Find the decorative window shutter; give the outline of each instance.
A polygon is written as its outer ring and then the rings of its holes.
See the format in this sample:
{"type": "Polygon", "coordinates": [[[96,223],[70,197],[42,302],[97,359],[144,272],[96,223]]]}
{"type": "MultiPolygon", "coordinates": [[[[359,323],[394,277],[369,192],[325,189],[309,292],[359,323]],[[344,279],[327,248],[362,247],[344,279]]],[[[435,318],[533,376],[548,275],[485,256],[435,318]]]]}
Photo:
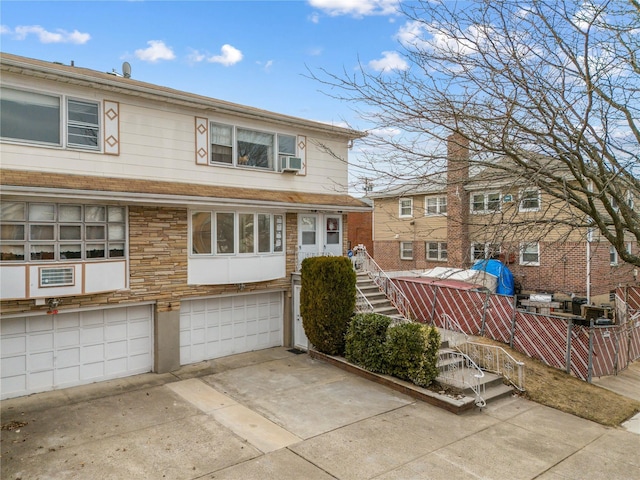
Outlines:
{"type": "Polygon", "coordinates": [[[196,154],[195,162],[199,165],[208,165],[209,153],[208,119],[200,117],[195,117],[196,146],[195,150],[196,154]]]}
{"type": "Polygon", "coordinates": [[[298,175],[306,175],[307,171],[306,150],[307,140],[306,136],[298,135],[297,138],[297,156],[302,159],[302,168],[298,175]]]}
{"type": "Polygon", "coordinates": [[[104,153],[110,155],[120,155],[119,132],[119,102],[104,100],[103,110],[104,112],[104,153]]]}

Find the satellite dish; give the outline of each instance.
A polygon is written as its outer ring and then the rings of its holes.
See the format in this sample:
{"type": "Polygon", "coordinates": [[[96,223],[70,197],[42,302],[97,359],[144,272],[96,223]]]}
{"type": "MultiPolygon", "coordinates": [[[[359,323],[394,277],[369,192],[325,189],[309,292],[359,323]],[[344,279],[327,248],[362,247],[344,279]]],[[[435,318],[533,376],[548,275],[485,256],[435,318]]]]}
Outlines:
{"type": "Polygon", "coordinates": [[[130,78],[131,76],[131,66],[128,62],[124,62],[122,66],[122,68],[123,76],[126,78],[130,78]]]}

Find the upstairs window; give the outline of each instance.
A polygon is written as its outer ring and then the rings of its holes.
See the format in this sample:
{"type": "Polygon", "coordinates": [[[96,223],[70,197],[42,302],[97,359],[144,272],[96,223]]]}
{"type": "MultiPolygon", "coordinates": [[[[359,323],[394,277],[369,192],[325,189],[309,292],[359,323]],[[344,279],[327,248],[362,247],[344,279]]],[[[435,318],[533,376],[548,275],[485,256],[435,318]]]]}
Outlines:
{"type": "Polygon", "coordinates": [[[404,198],[399,200],[399,214],[400,218],[408,218],[413,216],[413,212],[412,208],[413,204],[413,200],[410,198],[404,198]]]}
{"type": "Polygon", "coordinates": [[[613,266],[617,266],[618,264],[618,253],[614,246],[612,244],[610,247],[610,265],[613,266]]]}
{"type": "Polygon", "coordinates": [[[488,243],[473,243],[471,247],[471,257],[474,261],[477,260],[482,260],[496,258],[499,256],[501,249],[500,245],[496,244],[488,243]]]}
{"type": "Polygon", "coordinates": [[[233,142],[232,127],[228,125],[224,125],[212,123],[211,126],[211,162],[214,163],[233,164],[233,142]]]}
{"type": "Polygon", "coordinates": [[[540,192],[536,189],[528,189],[520,192],[519,212],[525,212],[540,211],[540,192]]]}
{"type": "Polygon", "coordinates": [[[254,167],[272,170],[274,169],[274,135],[267,133],[237,128],[237,165],[244,166],[254,167]]]}
{"type": "Polygon", "coordinates": [[[0,108],[2,112],[0,119],[0,131],[3,139],[28,142],[37,144],[80,149],[100,150],[100,122],[99,103],[95,102],[75,99],[67,99],[65,105],[61,96],[19,90],[14,88],[2,87],[0,91],[0,108]],[[63,127],[66,133],[63,146],[63,127]],[[63,116],[63,104],[65,107],[63,116]],[[65,121],[63,126],[63,117],[65,121]]]}
{"type": "Polygon", "coordinates": [[[482,192],[480,193],[475,193],[471,195],[471,213],[488,213],[500,211],[501,199],[501,194],[498,192],[482,192]]]}
{"type": "Polygon", "coordinates": [[[425,197],[425,215],[446,215],[447,211],[447,199],[446,195],[441,197],[425,197]]]}

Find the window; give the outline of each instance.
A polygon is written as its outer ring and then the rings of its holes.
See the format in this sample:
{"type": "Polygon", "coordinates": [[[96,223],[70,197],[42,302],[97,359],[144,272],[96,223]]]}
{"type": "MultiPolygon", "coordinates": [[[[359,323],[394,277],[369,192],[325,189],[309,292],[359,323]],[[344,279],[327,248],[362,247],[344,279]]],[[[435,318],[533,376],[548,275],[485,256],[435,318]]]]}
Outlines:
{"type": "Polygon", "coordinates": [[[99,147],[99,109],[97,103],[69,99],[67,103],[67,145],[73,147],[97,150],[99,147]]]}
{"type": "Polygon", "coordinates": [[[211,123],[210,132],[211,130],[211,162],[215,163],[232,164],[233,162],[233,148],[232,127],[228,125],[224,125],[211,123]]]}
{"type": "Polygon", "coordinates": [[[539,265],[539,243],[529,243],[521,245],[520,254],[520,264],[525,265],[539,265]]]}
{"type": "Polygon", "coordinates": [[[500,211],[501,197],[500,193],[496,192],[491,192],[487,193],[475,193],[471,195],[471,213],[485,213],[500,211]]]}
{"type": "Polygon", "coordinates": [[[1,248],[0,261],[44,261],[87,260],[121,258],[125,256],[126,233],[126,212],[124,207],[115,206],[16,202],[6,201],[0,206],[1,235],[0,244],[1,248]]]}
{"type": "Polygon", "coordinates": [[[500,245],[496,244],[488,243],[473,243],[471,247],[471,257],[474,261],[477,260],[482,260],[496,258],[499,256],[501,249],[500,245]]]}
{"type": "MultiPolygon", "coordinates": [[[[0,127],[2,138],[55,146],[63,146],[61,134],[62,130],[62,100],[61,96],[19,90],[2,86],[0,96],[0,108],[2,112],[0,127]]],[[[66,99],[66,147],[73,148],[97,150],[101,147],[99,141],[100,136],[99,103],[75,99],[66,99]]]]}
{"type": "Polygon", "coordinates": [[[3,87],[1,89],[0,109],[3,113],[0,117],[0,129],[3,138],[60,146],[61,142],[61,101],[60,97],[56,96],[24,91],[3,87]]]}
{"type": "Polygon", "coordinates": [[[447,261],[447,242],[426,242],[426,256],[427,260],[440,261],[447,261]]]}
{"type": "Polygon", "coordinates": [[[400,242],[400,258],[403,260],[409,260],[413,259],[413,243],[411,242],[400,242]]]}
{"type": "Polygon", "coordinates": [[[413,199],[409,198],[403,198],[405,199],[400,199],[399,204],[399,215],[401,218],[412,217],[413,214],[412,209],[413,199]]]}
{"type": "Polygon", "coordinates": [[[614,246],[612,244],[610,247],[610,254],[609,252],[610,258],[610,265],[614,266],[618,265],[618,253],[614,246]]]}
{"type": "Polygon", "coordinates": [[[257,131],[226,124],[210,122],[210,163],[214,165],[227,165],[239,167],[249,167],[275,171],[277,167],[275,152],[283,156],[295,156],[297,149],[297,136],[293,135],[257,131]]]}
{"type": "Polygon", "coordinates": [[[243,166],[255,167],[274,170],[274,135],[272,134],[237,128],[237,165],[243,166]]]}
{"type": "Polygon", "coordinates": [[[198,255],[222,255],[249,254],[247,255],[278,253],[284,252],[284,216],[262,213],[213,212],[207,211],[192,211],[191,216],[191,254],[198,255]]]}
{"type": "Polygon", "coordinates": [[[445,215],[447,211],[447,196],[441,197],[425,197],[425,215],[445,215]]]}
{"type": "Polygon", "coordinates": [[[520,191],[520,198],[519,211],[523,212],[538,211],[540,210],[540,195],[538,189],[531,189],[527,190],[520,191]]]}

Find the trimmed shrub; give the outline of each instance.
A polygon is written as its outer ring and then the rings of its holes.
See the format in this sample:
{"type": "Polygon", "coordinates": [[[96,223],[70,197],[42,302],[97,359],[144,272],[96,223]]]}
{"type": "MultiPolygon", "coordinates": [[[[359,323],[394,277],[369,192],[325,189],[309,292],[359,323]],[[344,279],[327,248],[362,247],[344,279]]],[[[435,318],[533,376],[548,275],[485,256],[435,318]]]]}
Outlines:
{"type": "Polygon", "coordinates": [[[437,365],[438,351],[440,344],[440,334],[435,328],[416,323],[402,323],[389,327],[387,334],[386,351],[387,373],[398,378],[409,381],[419,386],[426,387],[437,377],[437,365]]]}
{"type": "Polygon", "coordinates": [[[350,259],[346,257],[313,257],[303,260],[301,268],[301,283],[300,308],[305,333],[310,342],[318,351],[330,355],[343,355],[345,346],[345,336],[350,318],[354,313],[356,298],[356,275],[350,259]]]}
{"type": "Polygon", "coordinates": [[[373,313],[356,314],[349,324],[345,339],[345,358],[350,362],[372,372],[381,373],[386,372],[385,361],[385,346],[387,335],[387,331],[391,322],[390,317],[373,313]]]}

